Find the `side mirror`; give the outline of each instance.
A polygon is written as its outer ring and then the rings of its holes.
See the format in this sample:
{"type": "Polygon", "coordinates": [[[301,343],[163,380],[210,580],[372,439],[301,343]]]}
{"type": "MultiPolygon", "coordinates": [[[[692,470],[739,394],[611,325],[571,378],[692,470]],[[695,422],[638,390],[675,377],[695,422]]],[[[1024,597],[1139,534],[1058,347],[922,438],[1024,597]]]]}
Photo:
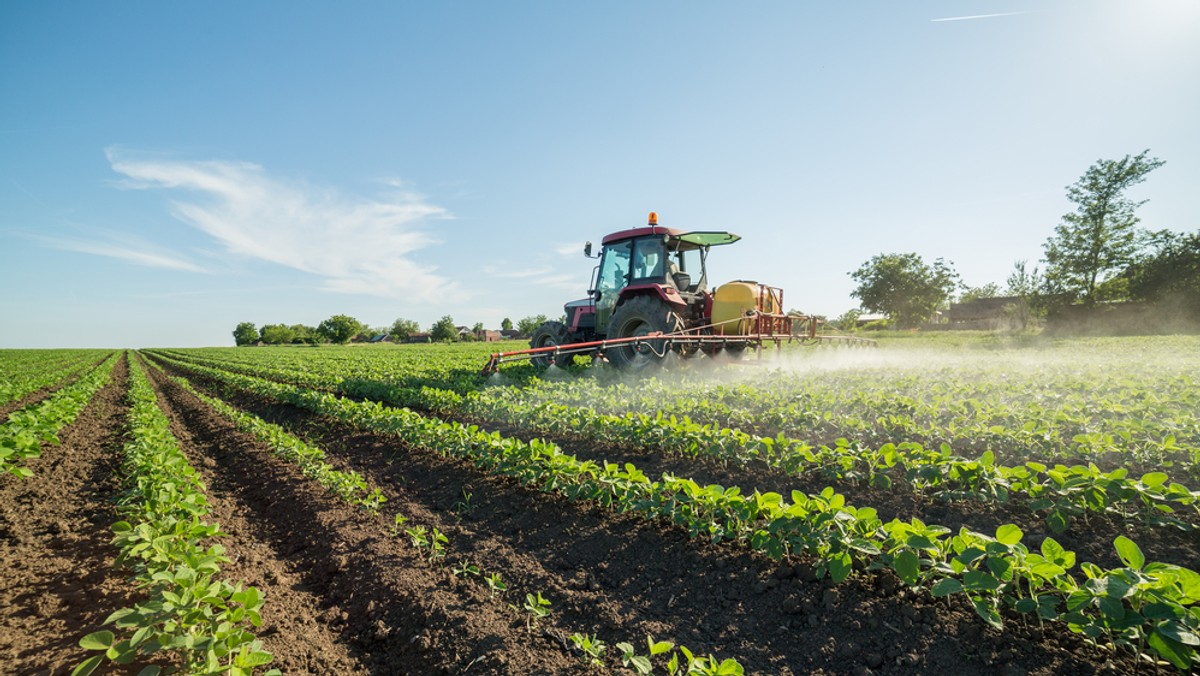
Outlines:
{"type": "Polygon", "coordinates": [[[585,243],[584,252],[586,257],[591,258],[592,256],[592,244],[589,240],[585,243]]]}

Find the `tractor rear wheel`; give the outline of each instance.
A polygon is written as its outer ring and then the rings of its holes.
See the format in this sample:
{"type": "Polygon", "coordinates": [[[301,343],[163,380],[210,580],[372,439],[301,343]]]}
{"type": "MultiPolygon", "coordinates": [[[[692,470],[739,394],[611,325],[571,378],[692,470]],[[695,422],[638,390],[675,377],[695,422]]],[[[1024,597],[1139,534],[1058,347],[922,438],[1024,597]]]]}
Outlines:
{"type": "MultiPolygon", "coordinates": [[[[570,343],[568,328],[563,323],[556,321],[547,321],[540,325],[534,332],[530,341],[531,348],[539,348],[566,345],[570,343]]],[[[563,354],[555,355],[550,352],[532,357],[531,362],[539,368],[547,368],[553,363],[560,368],[564,368],[575,363],[576,354],[563,354]]]]}
{"type": "MultiPolygon", "coordinates": [[[[627,338],[659,332],[666,334],[676,333],[684,330],[684,323],[680,316],[667,304],[651,296],[638,296],[628,301],[616,309],[608,325],[608,339],[627,338]]],[[[605,350],[606,355],[612,364],[618,367],[633,370],[641,370],[657,365],[665,358],[667,349],[666,341],[651,340],[635,344],[621,344],[605,350]]]]}

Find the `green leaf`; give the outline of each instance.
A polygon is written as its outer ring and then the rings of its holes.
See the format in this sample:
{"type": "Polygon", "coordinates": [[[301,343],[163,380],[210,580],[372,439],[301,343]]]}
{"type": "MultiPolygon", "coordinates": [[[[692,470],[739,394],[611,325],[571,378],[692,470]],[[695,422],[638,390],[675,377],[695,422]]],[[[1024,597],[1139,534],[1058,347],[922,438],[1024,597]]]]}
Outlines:
{"type": "Polygon", "coordinates": [[[250,652],[245,658],[238,660],[240,666],[245,667],[252,667],[267,664],[273,660],[273,654],[263,651],[250,652]]]}
{"type": "Polygon", "coordinates": [[[829,561],[829,567],[830,577],[836,584],[846,580],[852,570],[852,560],[848,554],[843,553],[829,561]]]}
{"type": "Polygon", "coordinates": [[[1149,635],[1147,643],[1159,656],[1165,659],[1182,671],[1188,670],[1190,665],[1192,651],[1179,642],[1164,636],[1160,631],[1156,630],[1149,635]]]}
{"type": "Polygon", "coordinates": [[[961,582],[954,578],[948,577],[940,580],[930,589],[934,597],[943,597],[963,591],[963,587],[961,582]]]}
{"type": "Polygon", "coordinates": [[[104,659],[104,655],[94,655],[77,666],[71,671],[71,676],[87,676],[94,672],[104,659]]]}
{"type": "Polygon", "coordinates": [[[919,580],[919,575],[920,567],[919,560],[916,554],[909,550],[903,550],[896,555],[893,562],[893,566],[898,576],[905,582],[910,585],[916,585],[919,580]]]}
{"type": "Polygon", "coordinates": [[[1172,621],[1168,621],[1161,624],[1156,630],[1164,636],[1172,640],[1185,645],[1196,646],[1200,645],[1200,637],[1184,628],[1179,622],[1172,621]]]}
{"type": "Polygon", "coordinates": [[[1003,624],[1001,618],[997,610],[987,603],[979,600],[973,600],[973,606],[977,614],[990,625],[998,629],[1003,629],[1003,624]]]}
{"type": "Polygon", "coordinates": [[[1023,536],[1023,533],[1020,528],[1013,524],[1006,524],[999,527],[996,532],[996,539],[1000,542],[1007,545],[1014,545],[1020,542],[1023,536]]]}
{"type": "Polygon", "coordinates": [[[80,647],[89,650],[106,650],[114,644],[115,638],[113,632],[106,630],[102,630],[90,634],[82,638],[79,642],[80,647]]]}
{"type": "Polygon", "coordinates": [[[1161,472],[1151,472],[1141,476],[1141,483],[1142,483],[1150,487],[1162,487],[1168,480],[1168,475],[1161,472]]]}
{"type": "Polygon", "coordinates": [[[1129,567],[1137,570],[1141,570],[1145,563],[1145,558],[1139,547],[1131,540],[1124,536],[1118,536],[1114,542],[1115,547],[1118,554],[1122,561],[1129,567]]]}
{"type": "Polygon", "coordinates": [[[1065,532],[1069,526],[1069,516],[1057,509],[1050,512],[1046,517],[1045,521],[1052,532],[1059,533],[1065,532]]]}

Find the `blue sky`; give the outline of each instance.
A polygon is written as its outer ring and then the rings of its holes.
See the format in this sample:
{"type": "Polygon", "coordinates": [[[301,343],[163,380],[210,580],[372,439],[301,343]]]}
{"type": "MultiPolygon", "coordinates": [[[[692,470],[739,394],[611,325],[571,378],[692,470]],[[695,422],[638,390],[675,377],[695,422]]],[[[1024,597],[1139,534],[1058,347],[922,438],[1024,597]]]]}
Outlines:
{"type": "Polygon", "coordinates": [[[1043,242],[1070,207],[1064,192],[1093,162],[1149,150],[1167,162],[1130,196],[1150,200],[1139,212],[1146,228],[1200,228],[1200,2],[1189,0],[975,2],[443,2],[7,2],[0,10],[0,347],[224,345],[239,321],[315,324],[339,312],[379,326],[404,316],[426,326],[448,313],[461,325],[561,312],[562,302],[584,296],[592,265],[581,253],[583,242],[642,223],[651,209],[671,228],[735,231],[744,241],[712,252],[710,280],[753,279],[785,288],[787,307],[835,316],[856,305],[848,273],[877,253],[911,251],[952,261],[967,284],[1003,283],[1016,259],[1039,260],[1043,242]]]}

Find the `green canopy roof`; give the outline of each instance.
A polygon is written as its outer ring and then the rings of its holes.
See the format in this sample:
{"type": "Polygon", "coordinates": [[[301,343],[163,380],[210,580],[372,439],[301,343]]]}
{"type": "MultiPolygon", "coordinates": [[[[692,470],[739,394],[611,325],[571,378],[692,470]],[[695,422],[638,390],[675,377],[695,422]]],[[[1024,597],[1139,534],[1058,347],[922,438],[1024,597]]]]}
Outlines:
{"type": "Polygon", "coordinates": [[[688,232],[678,237],[680,241],[700,246],[714,246],[730,244],[740,240],[740,236],[728,232],[706,231],[688,232]]]}

